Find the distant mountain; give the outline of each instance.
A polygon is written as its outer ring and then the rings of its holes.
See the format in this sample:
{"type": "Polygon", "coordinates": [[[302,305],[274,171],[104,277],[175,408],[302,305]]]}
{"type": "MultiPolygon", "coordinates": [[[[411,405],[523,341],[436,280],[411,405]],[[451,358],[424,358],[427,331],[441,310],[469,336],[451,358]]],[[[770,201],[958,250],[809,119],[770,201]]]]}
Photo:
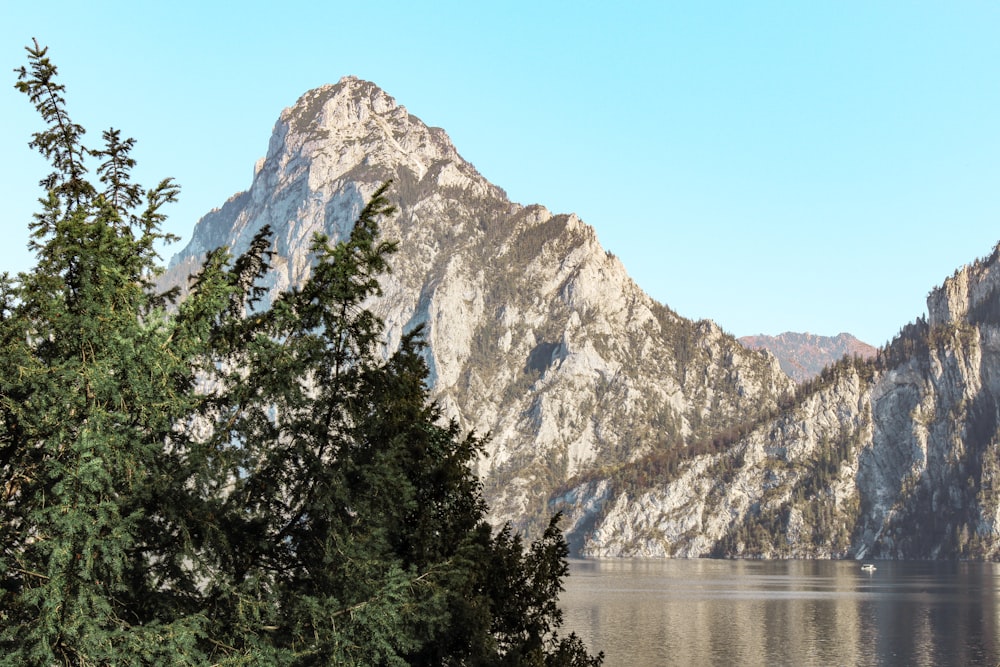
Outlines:
{"type": "Polygon", "coordinates": [[[276,289],[299,284],[311,271],[309,245],[314,232],[323,231],[335,240],[347,234],[366,198],[387,179],[399,213],[383,223],[383,237],[400,241],[400,252],[391,258],[392,272],[382,278],[383,296],[368,305],[385,320],[386,353],[395,348],[404,333],[423,325],[433,396],[462,429],[492,434],[479,470],[494,522],[510,521],[528,533],[547,522],[551,492],[577,474],[618,467],[657,450],[679,448],[746,419],[772,412],[793,384],[770,354],[745,348],[710,321],[691,322],[649,297],[633,282],[619,260],[602,248],[593,229],[574,215],[553,214],[541,206],[515,204],[458,154],[444,130],[427,126],[374,84],[350,77],[308,92],[281,114],[249,188],[199,220],[188,247],[172,259],[166,280],[182,285],[207,251],[223,244],[240,253],[263,224],[275,230],[271,285],[276,289]]]}
{"type": "Polygon", "coordinates": [[[871,359],[875,357],[877,349],[847,333],[841,333],[834,337],[814,335],[809,333],[786,332],[776,336],[761,335],[740,337],[738,342],[752,349],[766,349],[777,357],[782,370],[798,383],[811,379],[819,375],[823,368],[839,360],[844,356],[871,359]]]}

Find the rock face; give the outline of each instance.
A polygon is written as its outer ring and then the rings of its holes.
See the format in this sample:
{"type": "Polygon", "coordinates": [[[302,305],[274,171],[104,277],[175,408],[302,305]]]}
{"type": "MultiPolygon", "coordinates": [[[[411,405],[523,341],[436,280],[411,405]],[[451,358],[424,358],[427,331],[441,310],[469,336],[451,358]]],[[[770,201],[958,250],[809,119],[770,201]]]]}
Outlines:
{"type": "Polygon", "coordinates": [[[772,418],[763,420],[718,451],[692,455],[669,468],[652,456],[636,462],[626,476],[594,476],[566,489],[556,504],[570,513],[572,542],[585,554],[595,556],[718,556],[819,558],[864,557],[905,558],[1000,558],[1000,399],[1000,245],[991,257],[960,269],[928,298],[929,318],[909,325],[871,361],[842,361],[800,387],[796,397],[772,418]]]}
{"type": "Polygon", "coordinates": [[[384,295],[370,306],[386,323],[386,352],[396,347],[403,333],[423,325],[434,397],[464,429],[493,434],[479,469],[494,521],[509,521],[529,532],[548,516],[551,492],[575,476],[627,465],[653,452],[675,449],[744,420],[773,412],[793,384],[770,353],[746,349],[710,321],[691,322],[651,299],[629,277],[620,262],[601,248],[593,229],[573,215],[553,214],[541,206],[513,204],[459,155],[442,129],[427,127],[372,83],[346,77],[337,84],[310,91],[280,116],[251,186],[199,221],[189,245],[172,260],[165,280],[182,285],[207,250],[224,244],[240,253],[263,224],[272,226],[276,253],[270,284],[276,290],[301,282],[310,272],[309,242],[317,230],[342,239],[371,192],[390,178],[399,213],[383,224],[383,237],[400,241],[401,251],[392,259],[393,271],[382,280],[384,295]]]}
{"type": "Polygon", "coordinates": [[[875,358],[877,352],[876,348],[861,341],[847,333],[841,333],[836,336],[821,336],[808,333],[785,332],[776,336],[760,335],[739,337],[739,341],[748,348],[757,349],[766,349],[776,356],[783,371],[796,381],[801,383],[818,376],[824,368],[836,362],[845,356],[852,357],[857,356],[867,359],[875,358]]]}

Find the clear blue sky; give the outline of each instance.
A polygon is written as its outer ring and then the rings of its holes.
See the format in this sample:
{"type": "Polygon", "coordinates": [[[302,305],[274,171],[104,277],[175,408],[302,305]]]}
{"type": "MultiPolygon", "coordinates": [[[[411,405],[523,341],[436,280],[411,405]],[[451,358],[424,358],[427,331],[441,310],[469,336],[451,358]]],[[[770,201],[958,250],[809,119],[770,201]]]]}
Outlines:
{"type": "Polygon", "coordinates": [[[514,200],[581,215],[645,290],[687,318],[710,318],[735,335],[800,331],[831,335],[846,331],[879,345],[924,311],[926,293],[960,266],[990,253],[1000,234],[1000,2],[969,1],[647,2],[296,2],[268,3],[4,2],[0,25],[0,59],[9,80],[0,93],[0,196],[5,203],[0,268],[16,272],[32,266],[24,247],[45,166],[25,145],[40,125],[26,98],[12,87],[32,36],[48,46],[68,88],[69,111],[95,144],[109,125],[138,140],[139,179],[147,185],[171,175],[184,187],[167,228],[187,240],[198,217],[250,185],[253,163],[264,154],[277,115],[309,89],[350,74],[374,81],[425,122],[446,129],[460,153],[514,200]]]}

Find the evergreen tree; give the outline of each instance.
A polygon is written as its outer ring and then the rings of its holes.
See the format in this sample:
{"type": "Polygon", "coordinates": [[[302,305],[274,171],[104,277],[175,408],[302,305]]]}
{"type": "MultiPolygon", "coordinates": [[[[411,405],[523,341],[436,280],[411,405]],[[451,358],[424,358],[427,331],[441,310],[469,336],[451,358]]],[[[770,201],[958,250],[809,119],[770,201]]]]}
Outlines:
{"type": "Polygon", "coordinates": [[[481,453],[483,440],[461,434],[429,400],[419,331],[411,332],[387,361],[378,352],[383,324],[363,305],[376,294],[396,244],[380,240],[378,221],[393,212],[384,187],[375,193],[342,243],[317,236],[310,280],[263,306],[261,280],[269,268],[270,231],[262,230],[239,258],[222,249],[209,253],[185,301],[166,309],[170,296],[153,292],[163,207],[179,192],[169,179],[147,192],[130,181],[133,141],[109,129],[102,150],[88,150],[81,141],[85,131],[70,120],[54,67],[37,43],[28,49],[29,67],[20,69],[17,87],[29,96],[47,125],[31,142],[51,163],[54,171],[40,183],[47,194],[31,228],[36,271],[0,279],[0,525],[0,665],[172,664],[597,665],[576,637],[558,637],[561,616],[556,601],[566,569],[567,548],[554,519],[542,539],[527,547],[507,529],[492,534],[472,464],[481,453]],[[99,187],[87,180],[86,158],[99,158],[99,187]]]}
{"type": "Polygon", "coordinates": [[[118,168],[101,172],[111,197],[88,183],[83,160],[90,152],[80,142],[85,131],[69,120],[54,67],[38,44],[28,50],[31,67],[19,70],[18,88],[30,96],[47,125],[31,142],[51,161],[54,171],[41,182],[48,194],[32,226],[31,246],[39,259],[34,272],[3,280],[0,368],[0,471],[6,481],[0,518],[3,534],[0,568],[4,592],[0,609],[0,651],[6,664],[102,664],[133,654],[143,660],[195,664],[201,657],[194,644],[205,619],[195,605],[187,606],[185,598],[194,589],[193,574],[179,565],[192,556],[186,522],[161,511],[182,505],[185,462],[179,450],[166,447],[176,423],[191,407],[194,368],[174,353],[170,323],[147,288],[155,271],[154,243],[160,239],[161,207],[175,198],[178,189],[167,179],[146,194],[143,208],[136,190],[127,184],[130,144],[111,143],[106,150],[117,154],[118,168]]]}

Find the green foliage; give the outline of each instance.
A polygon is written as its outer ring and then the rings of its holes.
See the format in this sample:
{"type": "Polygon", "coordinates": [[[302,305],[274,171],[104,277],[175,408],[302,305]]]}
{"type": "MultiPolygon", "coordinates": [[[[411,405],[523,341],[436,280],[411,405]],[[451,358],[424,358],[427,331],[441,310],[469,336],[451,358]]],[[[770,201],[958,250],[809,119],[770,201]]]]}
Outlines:
{"type": "Polygon", "coordinates": [[[912,359],[925,360],[930,351],[930,328],[925,318],[921,317],[915,321],[904,326],[896,337],[877,352],[874,366],[880,370],[888,370],[902,365],[912,359]]]}
{"type": "MultiPolygon", "coordinates": [[[[32,71],[20,70],[18,87],[34,101],[49,128],[35,134],[32,144],[51,160],[54,170],[42,183],[49,193],[33,225],[32,245],[39,259],[36,270],[13,281],[4,276],[0,394],[0,465],[6,483],[0,517],[4,537],[0,565],[3,587],[0,639],[7,664],[77,664],[108,662],[148,642],[144,650],[184,665],[204,616],[184,607],[196,573],[181,566],[191,551],[187,517],[166,516],[149,508],[190,506],[184,486],[189,468],[178,448],[166,448],[176,422],[191,409],[193,369],[179,362],[168,321],[157,308],[160,300],[146,292],[155,270],[159,209],[177,193],[168,180],[146,195],[144,209],[128,217],[84,179],[83,157],[91,153],[79,143],[84,131],[69,120],[51,62],[37,45],[29,50],[32,71]],[[159,647],[148,639],[167,634],[175,640],[159,647]],[[177,537],[167,543],[161,536],[174,531],[177,537]],[[168,607],[184,610],[179,613],[161,613],[168,607]]],[[[102,174],[110,189],[125,187],[128,160],[121,169],[102,174]]],[[[128,145],[107,148],[126,157],[128,145]]],[[[128,207],[140,203],[131,195],[123,200],[128,207]]]]}
{"type": "Polygon", "coordinates": [[[396,244],[379,240],[379,220],[392,213],[384,186],[375,193],[344,242],[317,236],[311,278],[264,306],[261,279],[269,269],[270,230],[263,229],[239,258],[221,249],[208,254],[187,298],[169,311],[163,307],[171,296],[152,293],[162,208],[178,191],[168,179],[147,193],[130,181],[132,141],[109,129],[102,151],[80,144],[84,130],[70,121],[46,51],[35,44],[17,85],[35,103],[47,127],[31,142],[54,166],[32,231],[37,270],[0,281],[0,508],[0,665],[200,664],[259,665],[381,664],[597,665],[577,638],[557,635],[562,619],[556,601],[566,569],[567,548],[554,518],[542,538],[526,547],[508,528],[492,535],[472,463],[482,451],[482,439],[461,434],[428,399],[420,331],[411,332],[387,361],[376,353],[383,325],[363,304],[376,293],[396,244]],[[100,158],[98,188],[86,180],[86,157],[100,158]]]}

